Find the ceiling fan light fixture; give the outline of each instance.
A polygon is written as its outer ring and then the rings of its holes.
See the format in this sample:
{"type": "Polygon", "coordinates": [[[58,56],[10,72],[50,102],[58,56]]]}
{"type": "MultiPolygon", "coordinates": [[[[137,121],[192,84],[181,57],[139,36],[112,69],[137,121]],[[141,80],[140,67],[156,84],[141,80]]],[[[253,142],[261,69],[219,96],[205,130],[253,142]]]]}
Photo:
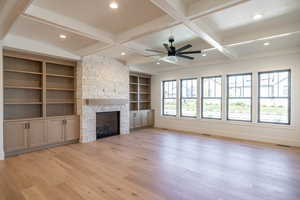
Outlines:
{"type": "Polygon", "coordinates": [[[253,17],[254,20],[259,20],[264,16],[261,14],[255,14],[253,17]]]}
{"type": "Polygon", "coordinates": [[[173,63],[173,64],[178,62],[178,58],[175,56],[166,56],[160,59],[161,60],[165,62],[172,63],[173,63]]]}
{"type": "Polygon", "coordinates": [[[117,2],[113,1],[110,3],[110,8],[115,9],[117,9],[119,7],[117,2]]]}
{"type": "Polygon", "coordinates": [[[124,56],[127,54],[124,52],[122,52],[121,55],[124,56]]]}
{"type": "Polygon", "coordinates": [[[201,55],[204,57],[206,57],[208,55],[205,53],[201,55]]]}

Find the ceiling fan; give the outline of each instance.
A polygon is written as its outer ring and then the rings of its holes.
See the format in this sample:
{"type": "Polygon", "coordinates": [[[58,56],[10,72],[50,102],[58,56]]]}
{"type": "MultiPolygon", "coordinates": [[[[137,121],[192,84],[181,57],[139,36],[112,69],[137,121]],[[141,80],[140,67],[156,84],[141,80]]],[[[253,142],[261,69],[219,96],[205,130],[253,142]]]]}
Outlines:
{"type": "Polygon", "coordinates": [[[197,51],[184,51],[192,47],[192,45],[190,44],[188,44],[178,49],[176,49],[176,48],[173,44],[175,40],[173,36],[170,36],[169,39],[169,44],[165,43],[163,43],[164,48],[168,51],[167,52],[161,51],[160,50],[146,49],[146,51],[158,53],[159,54],[153,55],[149,55],[152,56],[163,56],[163,57],[159,59],[167,62],[174,63],[175,63],[178,61],[177,57],[178,57],[191,60],[195,59],[193,58],[195,57],[187,56],[189,54],[200,54],[201,52],[201,50],[197,51]]]}

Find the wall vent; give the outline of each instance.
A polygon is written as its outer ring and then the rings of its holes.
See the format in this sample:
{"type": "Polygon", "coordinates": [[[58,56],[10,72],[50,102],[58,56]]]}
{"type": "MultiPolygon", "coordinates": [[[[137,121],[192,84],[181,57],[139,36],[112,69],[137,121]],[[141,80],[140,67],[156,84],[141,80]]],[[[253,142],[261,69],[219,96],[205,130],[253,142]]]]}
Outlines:
{"type": "Polygon", "coordinates": [[[276,146],[288,148],[292,147],[288,145],[277,144],[276,146]]]}

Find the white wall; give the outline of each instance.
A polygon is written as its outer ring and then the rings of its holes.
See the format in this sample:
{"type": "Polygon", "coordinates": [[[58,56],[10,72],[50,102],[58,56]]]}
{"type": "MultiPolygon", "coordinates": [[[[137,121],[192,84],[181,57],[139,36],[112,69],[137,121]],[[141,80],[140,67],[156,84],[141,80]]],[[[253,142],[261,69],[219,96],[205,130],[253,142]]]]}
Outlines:
{"type": "MultiPolygon", "coordinates": [[[[300,146],[300,53],[295,53],[293,54],[260,58],[235,61],[231,61],[226,63],[213,65],[202,66],[177,70],[173,72],[168,72],[153,76],[152,85],[152,108],[156,110],[155,119],[155,127],[202,133],[252,140],[296,146],[300,146]],[[189,118],[171,117],[161,116],[161,93],[160,89],[162,80],[178,79],[182,78],[208,76],[215,75],[222,75],[238,73],[243,73],[246,72],[253,72],[253,87],[255,91],[253,91],[253,123],[226,121],[225,119],[226,109],[223,110],[223,120],[193,119],[189,118]],[[292,73],[292,81],[291,126],[256,123],[257,119],[257,90],[257,72],[262,71],[277,70],[280,69],[291,69],[292,73]]],[[[225,100],[223,100],[223,109],[225,107],[225,100]]],[[[223,84],[223,93],[225,90],[225,84],[223,84]]]]}
{"type": "Polygon", "coordinates": [[[3,160],[4,158],[4,152],[3,135],[3,55],[2,42],[0,39],[0,160],[3,160]]]}

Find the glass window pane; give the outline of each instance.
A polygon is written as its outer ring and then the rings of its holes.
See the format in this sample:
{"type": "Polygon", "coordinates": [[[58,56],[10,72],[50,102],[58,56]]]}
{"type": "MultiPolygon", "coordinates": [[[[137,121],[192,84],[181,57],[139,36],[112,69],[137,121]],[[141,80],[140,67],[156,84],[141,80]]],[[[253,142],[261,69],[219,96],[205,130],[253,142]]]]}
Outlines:
{"type": "Polygon", "coordinates": [[[181,111],[182,116],[196,117],[197,111],[197,100],[195,99],[182,99],[182,103],[181,107],[182,111],[181,111]]]}
{"type": "Polygon", "coordinates": [[[229,98],[230,97],[251,97],[251,83],[252,85],[251,75],[245,75],[241,74],[239,75],[234,75],[228,76],[229,98]]]}
{"type": "Polygon", "coordinates": [[[287,123],[289,122],[288,118],[289,115],[288,110],[289,106],[288,99],[260,99],[260,121],[263,122],[285,123],[287,123]]]}
{"type": "Polygon", "coordinates": [[[251,100],[249,99],[229,99],[228,102],[228,119],[233,120],[237,120],[250,121],[251,119],[251,100]]]}
{"type": "Polygon", "coordinates": [[[207,118],[213,118],[220,119],[221,117],[221,99],[203,99],[202,116],[202,117],[207,118]]]}
{"type": "Polygon", "coordinates": [[[197,97],[197,79],[191,79],[189,80],[181,80],[181,84],[182,96],[184,98],[197,97]]]}
{"type": "Polygon", "coordinates": [[[211,78],[203,78],[203,97],[221,97],[222,89],[222,78],[220,77],[213,77],[211,78]]]}
{"type": "Polygon", "coordinates": [[[164,113],[162,114],[167,115],[176,115],[176,99],[165,99],[164,102],[164,110],[163,108],[164,113]]]}

